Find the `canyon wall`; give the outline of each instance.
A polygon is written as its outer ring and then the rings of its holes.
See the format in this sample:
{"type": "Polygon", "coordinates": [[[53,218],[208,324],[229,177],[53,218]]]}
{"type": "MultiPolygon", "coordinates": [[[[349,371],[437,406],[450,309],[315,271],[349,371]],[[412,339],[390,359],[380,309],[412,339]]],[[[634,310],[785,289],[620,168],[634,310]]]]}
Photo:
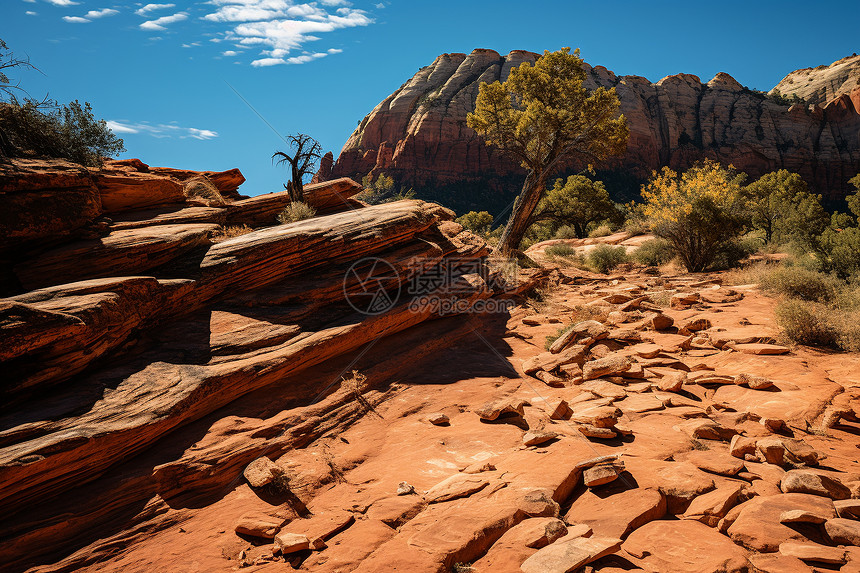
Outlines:
{"type": "MultiPolygon", "coordinates": [[[[709,158],[732,164],[754,177],[782,167],[799,173],[818,192],[830,198],[840,198],[849,190],[848,179],[860,171],[860,71],[860,57],[850,57],[820,69],[793,71],[777,86],[783,94],[795,94],[808,100],[807,104],[783,105],[763,93],[748,89],[724,72],[705,83],[692,74],[674,74],[654,83],[640,76],[618,76],[601,66],[586,66],[588,88],[615,87],[631,131],[627,154],[600,166],[630,192],[654,170],[666,165],[682,170],[698,159],[709,158]]],[[[421,196],[441,201],[458,210],[507,197],[518,190],[524,172],[518,164],[489,147],[466,124],[466,115],[473,109],[480,82],[504,81],[513,67],[536,60],[538,54],[516,50],[503,57],[493,50],[477,49],[470,54],[444,54],[417,73],[364,118],[345,145],[327,177],[360,177],[366,173],[392,175],[402,186],[415,186],[421,196]],[[433,194],[446,186],[470,196],[446,197],[433,194]]]]}

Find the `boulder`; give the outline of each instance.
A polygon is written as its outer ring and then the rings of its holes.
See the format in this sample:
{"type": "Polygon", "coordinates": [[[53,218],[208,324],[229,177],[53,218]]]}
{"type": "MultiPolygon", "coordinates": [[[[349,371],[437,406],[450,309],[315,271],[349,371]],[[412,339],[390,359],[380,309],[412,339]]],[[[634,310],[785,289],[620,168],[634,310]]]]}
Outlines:
{"type": "Polygon", "coordinates": [[[860,546],[860,522],[852,519],[836,518],[832,518],[824,521],[824,528],[827,535],[831,542],[836,545],[841,545],[860,546]]]}
{"type": "Polygon", "coordinates": [[[738,503],[738,497],[743,487],[739,484],[735,483],[720,486],[710,492],[697,496],[689,505],[683,515],[683,519],[693,519],[711,527],[716,527],[721,519],[726,516],[729,510],[738,503]]]}
{"type": "Polygon", "coordinates": [[[310,540],[305,536],[300,534],[288,533],[279,533],[274,539],[279,552],[285,555],[310,549],[310,540]]]}
{"type": "Polygon", "coordinates": [[[830,499],[814,495],[792,493],[788,494],[756,497],[736,507],[737,515],[728,528],[727,533],[735,542],[755,551],[766,552],[775,552],[783,542],[791,540],[804,542],[809,541],[802,533],[779,522],[779,518],[785,511],[802,510],[831,519],[836,517],[836,512],[830,499]]]}
{"type": "Polygon", "coordinates": [[[432,487],[424,496],[428,503],[437,503],[468,496],[486,487],[490,482],[488,478],[482,476],[482,474],[465,474],[459,473],[453,475],[432,487]]]}
{"type": "Polygon", "coordinates": [[[785,493],[794,493],[809,494],[827,497],[834,500],[843,500],[851,497],[851,492],[849,488],[837,480],[822,474],[807,470],[790,470],[784,474],[780,483],[781,490],[785,493]]]}
{"type": "Polygon", "coordinates": [[[609,329],[600,322],[593,320],[588,320],[574,324],[553,342],[549,349],[550,353],[557,354],[581,338],[587,338],[595,341],[603,339],[607,337],[609,333],[609,329]]]}
{"type": "Polygon", "coordinates": [[[570,539],[564,538],[540,550],[523,562],[521,566],[522,573],[570,573],[591,562],[618,551],[621,546],[621,539],[598,537],[575,537],[570,539]]]}
{"type": "Polygon", "coordinates": [[[611,355],[604,358],[587,362],[582,366],[584,380],[591,380],[602,377],[620,375],[630,369],[632,362],[629,357],[618,355],[611,355]]]}
{"type": "Polygon", "coordinates": [[[524,406],[528,403],[523,400],[508,399],[499,399],[488,402],[474,412],[481,420],[488,421],[494,421],[502,416],[512,414],[518,416],[524,416],[524,406]]]}
{"type": "Polygon", "coordinates": [[[615,480],[624,470],[624,462],[616,461],[609,463],[605,463],[592,466],[583,471],[583,482],[588,487],[594,487],[606,484],[615,480]]]}
{"type": "Polygon", "coordinates": [[[450,424],[450,419],[446,414],[442,413],[435,413],[428,416],[428,422],[434,425],[439,426],[446,426],[450,424]]]}
{"type": "Polygon", "coordinates": [[[523,437],[523,445],[527,446],[535,446],[543,444],[557,438],[558,434],[556,432],[537,430],[527,432],[523,437]]]}
{"type": "Polygon", "coordinates": [[[653,521],[632,532],[623,545],[623,549],[643,565],[646,570],[697,573],[705,572],[746,573],[749,568],[747,557],[749,553],[715,530],[697,521],[681,520],[679,521],[653,521]]]}
{"type": "Polygon", "coordinates": [[[594,531],[594,535],[623,538],[650,521],[663,518],[667,513],[666,497],[656,488],[638,488],[628,489],[623,479],[614,481],[598,492],[587,490],[574,500],[564,519],[569,523],[579,523],[587,525],[594,531]]]}
{"type": "Polygon", "coordinates": [[[825,546],[813,543],[785,542],[779,545],[779,553],[785,556],[796,558],[806,562],[815,562],[839,565],[846,563],[847,559],[845,550],[838,548],[825,546]]]}
{"type": "Polygon", "coordinates": [[[249,464],[243,471],[243,475],[250,485],[255,488],[260,488],[266,486],[284,473],[282,469],[270,459],[264,456],[256,459],[249,464]]]}

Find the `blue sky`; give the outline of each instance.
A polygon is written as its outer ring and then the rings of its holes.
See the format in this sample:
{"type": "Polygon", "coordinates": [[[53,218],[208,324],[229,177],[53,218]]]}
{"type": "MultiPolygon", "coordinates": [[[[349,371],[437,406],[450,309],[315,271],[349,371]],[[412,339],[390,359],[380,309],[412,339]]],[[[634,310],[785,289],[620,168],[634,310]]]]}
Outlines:
{"type": "Polygon", "coordinates": [[[809,2],[754,2],[566,1],[324,0],[306,3],[290,0],[158,0],[154,3],[101,0],[2,0],[0,36],[20,56],[27,55],[43,73],[23,72],[17,77],[34,97],[50,96],[64,102],[74,99],[92,102],[96,115],[111,121],[126,143],[125,157],[138,157],[152,165],[218,170],[239,167],[248,179],[241,191],[251,195],[282,189],[285,171],[271,164],[271,154],[285,144],[236,94],[233,88],[279,133],[306,132],[336,155],[358,122],[378,103],[439,54],[491,47],[503,54],[515,49],[538,51],[577,46],[588,63],[604,65],[618,74],[637,74],[655,81],[674,72],[694,73],[705,81],[724,70],[749,87],[768,90],[793,69],[826,64],[859,50],[860,1],[831,2],[819,11],[809,2]]]}

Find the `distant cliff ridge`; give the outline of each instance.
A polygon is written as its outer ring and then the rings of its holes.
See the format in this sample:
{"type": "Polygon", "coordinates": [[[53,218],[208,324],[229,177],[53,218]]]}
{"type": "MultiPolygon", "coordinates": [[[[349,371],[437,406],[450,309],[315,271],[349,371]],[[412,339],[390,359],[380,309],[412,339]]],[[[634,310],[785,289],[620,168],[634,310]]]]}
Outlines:
{"type": "MultiPolygon", "coordinates": [[[[704,84],[693,74],[676,74],[654,83],[640,76],[617,76],[602,66],[586,66],[588,88],[615,87],[631,131],[627,154],[602,166],[631,188],[663,165],[681,169],[704,157],[730,163],[754,177],[782,167],[797,172],[820,194],[837,199],[849,191],[847,180],[860,170],[860,56],[851,56],[828,66],[792,72],[776,86],[784,96],[795,94],[807,101],[803,104],[783,105],[762,93],[749,90],[723,72],[704,84]]],[[[473,109],[480,83],[506,79],[512,67],[535,61],[539,54],[516,50],[503,57],[493,50],[477,49],[470,54],[444,54],[418,72],[363,119],[344,146],[328,177],[385,173],[394,176],[399,183],[425,190],[435,200],[434,189],[480,183],[492,188],[481,192],[510,197],[521,182],[522,168],[490,147],[466,125],[466,114],[473,109]]]]}

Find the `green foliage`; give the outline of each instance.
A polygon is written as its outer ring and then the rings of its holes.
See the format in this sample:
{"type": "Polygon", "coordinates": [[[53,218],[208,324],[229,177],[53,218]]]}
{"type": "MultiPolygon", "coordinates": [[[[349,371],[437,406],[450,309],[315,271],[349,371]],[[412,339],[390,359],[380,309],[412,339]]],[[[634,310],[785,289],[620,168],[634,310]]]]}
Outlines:
{"type": "Polygon", "coordinates": [[[609,220],[620,223],[622,215],[616,208],[603,184],[599,181],[594,181],[582,175],[571,175],[566,180],[557,179],[552,188],[548,189],[540,201],[533,217],[534,221],[550,221],[553,227],[553,231],[564,224],[574,229],[577,238],[584,238],[588,233],[589,225],[609,220]]]}
{"type": "Polygon", "coordinates": [[[842,228],[828,228],[821,237],[821,244],[824,255],[824,263],[825,269],[831,271],[841,278],[845,279],[860,276],[860,227],[853,226],[842,228]]]}
{"type": "Polygon", "coordinates": [[[100,165],[104,157],[114,156],[125,150],[123,141],[111,132],[104,120],[98,120],[94,117],[89,103],[81,104],[76,100],[64,105],[49,99],[38,101],[25,96],[22,102],[16,96],[27,93],[6,74],[11,70],[22,68],[34,68],[27,59],[18,59],[0,38],[0,157],[38,157],[63,158],[88,166],[100,165]]]}
{"type": "Polygon", "coordinates": [[[775,309],[777,321],[782,330],[784,336],[793,342],[800,344],[830,347],[836,346],[838,335],[831,321],[831,313],[829,308],[824,304],[796,299],[786,299],[778,304],[775,309]]]}
{"type": "Polygon", "coordinates": [[[586,263],[593,271],[605,274],[619,265],[630,261],[624,247],[619,246],[615,247],[601,243],[587,253],[586,258],[586,263]]]}
{"type": "Polygon", "coordinates": [[[860,174],[851,180],[852,184],[858,187],[858,191],[846,198],[850,213],[833,213],[830,224],[816,241],[814,246],[818,257],[824,270],[831,272],[844,279],[853,278],[860,278],[860,174]]]}
{"type": "Polygon", "coordinates": [[[575,155],[586,156],[599,160],[622,153],[626,148],[628,130],[624,116],[619,114],[620,103],[614,89],[599,88],[589,93],[584,86],[586,76],[578,50],[571,55],[569,47],[555,52],[547,51],[532,65],[527,62],[513,69],[505,82],[484,83],[480,85],[475,110],[467,115],[467,124],[485,139],[487,144],[495,146],[519,160],[528,173],[521,193],[516,202],[500,243],[502,252],[517,249],[527,230],[533,222],[532,216],[545,189],[547,179],[557,168],[560,162],[575,155]]]}
{"type": "Polygon", "coordinates": [[[775,309],[776,318],[784,337],[793,343],[841,349],[854,352],[860,349],[860,288],[830,275],[794,265],[783,264],[758,264],[725,276],[731,284],[758,284],[763,291],[777,295],[781,298],[775,309]]]}
{"type": "Polygon", "coordinates": [[[380,173],[375,181],[370,174],[362,178],[362,185],[365,189],[355,197],[358,199],[373,205],[414,198],[415,194],[413,189],[404,190],[402,187],[399,191],[395,190],[395,183],[393,177],[380,173]]]}
{"type": "Polygon", "coordinates": [[[574,327],[574,324],[568,324],[570,325],[563,326],[557,329],[557,330],[554,334],[546,336],[544,348],[548,351],[552,345],[556,340],[569,331],[574,327]]]}
{"type": "Polygon", "coordinates": [[[111,132],[104,120],[98,120],[94,117],[90,103],[81,104],[76,100],[66,105],[60,105],[53,101],[39,102],[27,99],[22,103],[12,97],[12,101],[0,103],[0,143],[5,154],[10,156],[64,158],[83,165],[99,166],[104,158],[114,156],[125,150],[123,141],[111,132]]]}
{"type": "Polygon", "coordinates": [[[557,229],[552,238],[559,239],[574,239],[578,238],[575,230],[572,226],[568,225],[563,225],[557,229]]]}
{"type": "Polygon", "coordinates": [[[576,249],[564,243],[547,246],[544,253],[550,257],[566,257],[575,256],[577,253],[576,249]]]}
{"type": "Polygon", "coordinates": [[[805,100],[801,98],[796,94],[784,95],[776,87],[766,95],[769,99],[780,105],[790,106],[796,104],[805,104],[805,100]]]}
{"type": "Polygon", "coordinates": [[[492,224],[494,220],[493,216],[487,211],[471,211],[456,219],[456,222],[463,226],[466,229],[480,235],[485,235],[489,233],[492,224]]]}
{"type": "Polygon", "coordinates": [[[821,196],[810,193],[804,180],[797,174],[782,169],[764,175],[744,188],[752,226],[764,232],[767,244],[775,239],[779,241],[794,241],[804,245],[810,245],[814,237],[821,234],[827,224],[827,215],[821,204],[821,196]]]}
{"type": "Polygon", "coordinates": [[[672,245],[669,241],[659,238],[646,240],[633,252],[632,256],[635,261],[641,264],[649,266],[659,266],[667,263],[674,259],[676,254],[672,245]]]}
{"type": "Polygon", "coordinates": [[[588,235],[589,238],[598,238],[607,236],[611,235],[613,231],[611,226],[607,223],[602,223],[598,225],[590,225],[588,235]]]}
{"type": "Polygon", "coordinates": [[[277,217],[278,222],[282,224],[286,224],[312,218],[316,215],[315,209],[309,205],[303,202],[290,202],[277,217]]]}
{"type": "Polygon", "coordinates": [[[641,207],[643,215],[649,220],[654,233],[670,242],[688,271],[695,272],[702,271],[712,266],[720,254],[731,249],[733,241],[738,238],[744,229],[745,203],[741,187],[746,175],[707,159],[680,175],[667,167],[655,174],[642,191],[644,203],[641,207]]]}
{"type": "Polygon", "coordinates": [[[759,284],[762,289],[769,292],[806,301],[826,303],[833,301],[842,287],[841,282],[831,276],[799,267],[781,265],[765,273],[759,278],[759,284]]]}

